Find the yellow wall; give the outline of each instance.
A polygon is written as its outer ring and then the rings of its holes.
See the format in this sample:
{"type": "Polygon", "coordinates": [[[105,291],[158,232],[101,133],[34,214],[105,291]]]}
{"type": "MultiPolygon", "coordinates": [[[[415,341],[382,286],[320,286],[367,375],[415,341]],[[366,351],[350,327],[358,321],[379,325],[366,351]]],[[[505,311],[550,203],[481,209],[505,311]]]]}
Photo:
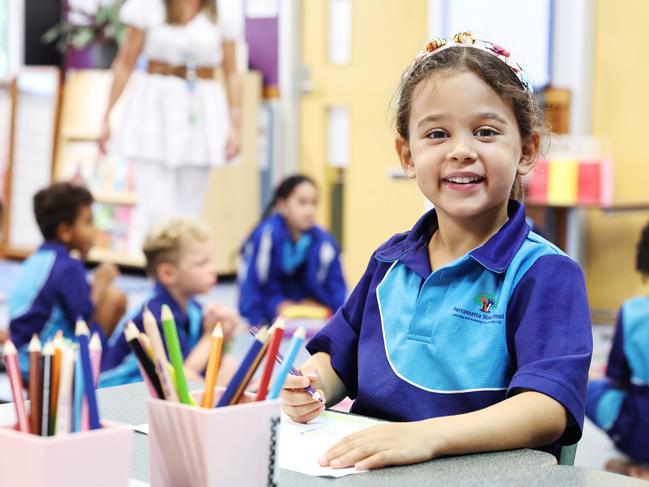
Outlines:
{"type": "MultiPolygon", "coordinates": [[[[646,62],[647,44],[643,37],[647,29],[646,20],[649,16],[649,3],[644,0],[627,0],[621,3],[608,0],[598,0],[596,6],[593,112],[593,133],[610,139],[615,168],[615,202],[649,202],[649,157],[648,136],[645,121],[649,112],[649,66],[646,62]]],[[[590,304],[593,309],[616,309],[623,300],[641,291],[639,276],[634,272],[635,258],[635,247],[641,228],[649,219],[649,212],[603,214],[593,210],[589,215],[587,276],[590,304]]]]}
{"type": "MultiPolygon", "coordinates": [[[[365,268],[372,251],[389,236],[408,229],[423,212],[424,199],[416,186],[410,181],[390,181],[386,175],[388,168],[399,165],[393,146],[394,136],[389,105],[397,87],[401,72],[425,43],[427,34],[427,0],[383,0],[353,0],[352,5],[352,51],[350,64],[345,66],[331,66],[327,61],[327,2],[303,2],[303,36],[302,53],[303,61],[309,68],[315,91],[303,99],[301,114],[301,170],[315,176],[323,188],[331,180],[332,170],[327,168],[326,155],[326,107],[330,104],[344,104],[350,109],[350,159],[345,176],[343,227],[343,244],[345,269],[350,286],[356,282],[365,268]]],[[[329,198],[325,193],[321,222],[328,221],[329,198]]]]}

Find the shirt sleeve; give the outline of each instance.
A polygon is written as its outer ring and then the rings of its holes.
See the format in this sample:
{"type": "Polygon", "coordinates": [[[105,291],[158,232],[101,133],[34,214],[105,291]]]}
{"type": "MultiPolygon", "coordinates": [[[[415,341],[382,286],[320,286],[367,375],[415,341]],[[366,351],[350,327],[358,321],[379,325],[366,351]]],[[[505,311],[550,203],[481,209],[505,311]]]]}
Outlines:
{"type": "Polygon", "coordinates": [[[307,270],[304,281],[305,288],[312,294],[312,297],[335,312],[344,302],[347,291],[340,260],[340,253],[332,241],[328,239],[324,239],[320,244],[318,249],[310,255],[307,264],[307,270]]]}
{"type": "Polygon", "coordinates": [[[152,0],[127,0],[120,9],[119,16],[122,23],[143,30],[147,30],[152,24],[152,20],[154,16],[152,10],[156,6],[152,0]]]}
{"type": "Polygon", "coordinates": [[[226,0],[217,0],[218,18],[218,23],[224,41],[240,41],[243,37],[243,18],[240,11],[235,11],[235,9],[241,9],[239,2],[233,2],[226,0]]]}
{"type": "MultiPolygon", "coordinates": [[[[65,276],[61,281],[61,285],[57,291],[60,299],[65,317],[68,322],[74,324],[79,317],[83,318],[90,326],[91,332],[98,331],[98,327],[93,326],[91,321],[94,311],[94,305],[91,299],[91,289],[86,277],[86,271],[84,265],[78,261],[71,261],[70,265],[66,265],[61,271],[65,276]]],[[[102,342],[106,336],[101,332],[102,342]]]]}
{"type": "Polygon", "coordinates": [[[631,374],[630,368],[624,350],[624,341],[623,308],[618,312],[615,334],[609,356],[606,374],[608,377],[622,385],[629,385],[631,374]]]}
{"type": "Polygon", "coordinates": [[[589,366],[592,353],[592,334],[589,309],[583,276],[577,264],[568,257],[561,255],[547,255],[539,258],[523,276],[516,287],[507,308],[507,333],[508,347],[514,360],[515,372],[508,388],[508,397],[521,389],[537,391],[554,399],[563,405],[569,414],[568,424],[559,442],[563,444],[573,444],[581,437],[589,366]]]}
{"type": "Polygon", "coordinates": [[[324,352],[330,356],[333,369],[344,384],[347,394],[352,398],[356,397],[358,389],[358,367],[357,363],[359,339],[365,306],[370,288],[377,266],[376,261],[373,256],[364,274],[350,296],[340,309],[335,313],[331,319],[308,343],[306,348],[312,355],[318,352],[324,352]]]}

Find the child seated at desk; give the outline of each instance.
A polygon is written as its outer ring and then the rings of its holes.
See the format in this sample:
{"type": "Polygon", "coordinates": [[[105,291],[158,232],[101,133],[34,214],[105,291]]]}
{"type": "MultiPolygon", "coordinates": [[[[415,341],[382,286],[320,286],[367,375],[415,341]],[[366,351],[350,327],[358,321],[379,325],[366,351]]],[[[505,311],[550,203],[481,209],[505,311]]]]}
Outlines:
{"type": "MultiPolygon", "coordinates": [[[[641,478],[649,479],[649,296],[637,296],[624,302],[618,314],[614,338],[608,361],[605,378],[594,380],[589,384],[586,414],[595,424],[609,435],[618,449],[630,457],[630,461],[611,460],[605,466],[609,470],[641,478]]],[[[637,247],[636,268],[645,284],[649,278],[649,224],[643,230],[637,247]]]]}
{"type": "Polygon", "coordinates": [[[397,104],[395,148],[403,169],[434,207],[407,232],[395,235],[375,251],[363,276],[344,305],[306,347],[312,355],[301,368],[304,377],[288,376],[282,394],[285,412],[296,421],[307,422],[321,414],[325,406],[303,389],[312,384],[331,406],[348,396],[355,400],[351,412],[393,421],[352,434],[330,448],[319,461],[324,467],[369,469],[388,465],[417,463],[441,456],[539,446],[558,455],[560,445],[573,444],[581,437],[588,371],[592,350],[591,324],[584,280],[579,266],[555,246],[529,230],[521,197],[520,178],[532,169],[539,152],[542,123],[529,80],[506,50],[464,32],[449,40],[434,38],[412,62],[403,75],[397,104]]]}
{"type": "Polygon", "coordinates": [[[119,272],[114,265],[102,264],[96,268],[92,284],[88,283],[84,264],[70,254],[75,251],[84,259],[94,243],[96,231],[93,220],[92,207],[93,197],[85,187],[66,182],[59,182],[51,185],[37,192],[33,199],[35,218],[44,240],[36,252],[24,261],[18,279],[9,292],[10,335],[13,342],[20,352],[20,366],[24,375],[28,369],[28,356],[26,348],[33,334],[37,334],[42,342],[52,339],[58,330],[62,330],[65,338],[75,340],[75,323],[80,316],[90,325],[91,331],[98,331],[103,341],[113,331],[126,309],[126,294],[112,285],[119,272]]]}
{"type": "Polygon", "coordinates": [[[346,287],[341,267],[339,247],[331,235],[315,223],[318,200],[317,189],[313,180],[305,175],[294,175],[281,182],[276,189],[272,200],[265,211],[261,222],[243,244],[238,278],[240,291],[239,312],[252,325],[268,324],[281,314],[283,309],[295,305],[309,305],[328,308],[332,312],[336,311],[342,304],[346,295],[346,287]]]}
{"type": "MultiPolygon", "coordinates": [[[[209,353],[209,339],[216,324],[222,322],[226,344],[231,338],[238,323],[238,315],[234,310],[218,304],[211,304],[204,309],[195,297],[208,292],[216,282],[216,276],[213,261],[213,245],[209,230],[202,222],[189,218],[172,218],[153,229],[146,237],[143,248],[146,259],[146,271],[155,281],[154,288],[146,300],[124,319],[108,342],[109,347],[102,362],[102,372],[99,386],[104,387],[142,381],[136,360],[123,334],[124,327],[128,321],[133,321],[140,331],[144,333],[143,314],[146,306],[157,320],[161,336],[165,340],[160,318],[162,305],[168,305],[174,316],[188,379],[201,380],[201,374],[206,366],[209,353]]],[[[234,359],[226,353],[223,359],[219,375],[219,383],[227,382],[235,367],[234,359]]]]}

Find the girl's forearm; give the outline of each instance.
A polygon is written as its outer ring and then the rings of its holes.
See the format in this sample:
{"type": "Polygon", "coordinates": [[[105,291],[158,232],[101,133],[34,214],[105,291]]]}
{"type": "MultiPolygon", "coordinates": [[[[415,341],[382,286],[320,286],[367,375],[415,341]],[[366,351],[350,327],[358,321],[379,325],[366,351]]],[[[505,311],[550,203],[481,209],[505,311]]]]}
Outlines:
{"type": "Polygon", "coordinates": [[[236,47],[234,42],[228,41],[223,44],[223,53],[224,51],[223,63],[224,81],[228,102],[231,125],[237,129],[240,129],[242,96],[241,77],[236,68],[236,47]]]}
{"type": "Polygon", "coordinates": [[[436,439],[433,446],[434,456],[451,455],[542,446],[557,440],[565,430],[567,423],[567,412],[561,404],[547,395],[532,391],[526,391],[487,408],[469,413],[426,420],[422,422],[431,432],[431,437],[436,439]]]}

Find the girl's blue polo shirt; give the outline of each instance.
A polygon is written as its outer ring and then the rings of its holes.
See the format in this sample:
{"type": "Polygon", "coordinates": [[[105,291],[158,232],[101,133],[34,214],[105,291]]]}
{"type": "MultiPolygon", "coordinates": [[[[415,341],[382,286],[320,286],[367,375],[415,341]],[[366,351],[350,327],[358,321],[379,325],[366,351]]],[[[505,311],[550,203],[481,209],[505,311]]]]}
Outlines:
{"type": "Polygon", "coordinates": [[[479,410],[503,400],[521,390],[533,390],[546,394],[561,403],[569,413],[569,424],[560,442],[569,445],[581,436],[588,371],[592,350],[591,324],[584,280],[578,265],[553,245],[531,231],[525,220],[525,209],[519,202],[510,201],[509,221],[484,244],[431,274],[427,245],[437,225],[435,209],[424,215],[410,231],[393,237],[375,251],[365,272],[349,299],[307,346],[310,353],[325,352],[330,355],[333,368],[344,383],[350,397],[355,398],[352,412],[396,421],[412,421],[479,410]]]}

